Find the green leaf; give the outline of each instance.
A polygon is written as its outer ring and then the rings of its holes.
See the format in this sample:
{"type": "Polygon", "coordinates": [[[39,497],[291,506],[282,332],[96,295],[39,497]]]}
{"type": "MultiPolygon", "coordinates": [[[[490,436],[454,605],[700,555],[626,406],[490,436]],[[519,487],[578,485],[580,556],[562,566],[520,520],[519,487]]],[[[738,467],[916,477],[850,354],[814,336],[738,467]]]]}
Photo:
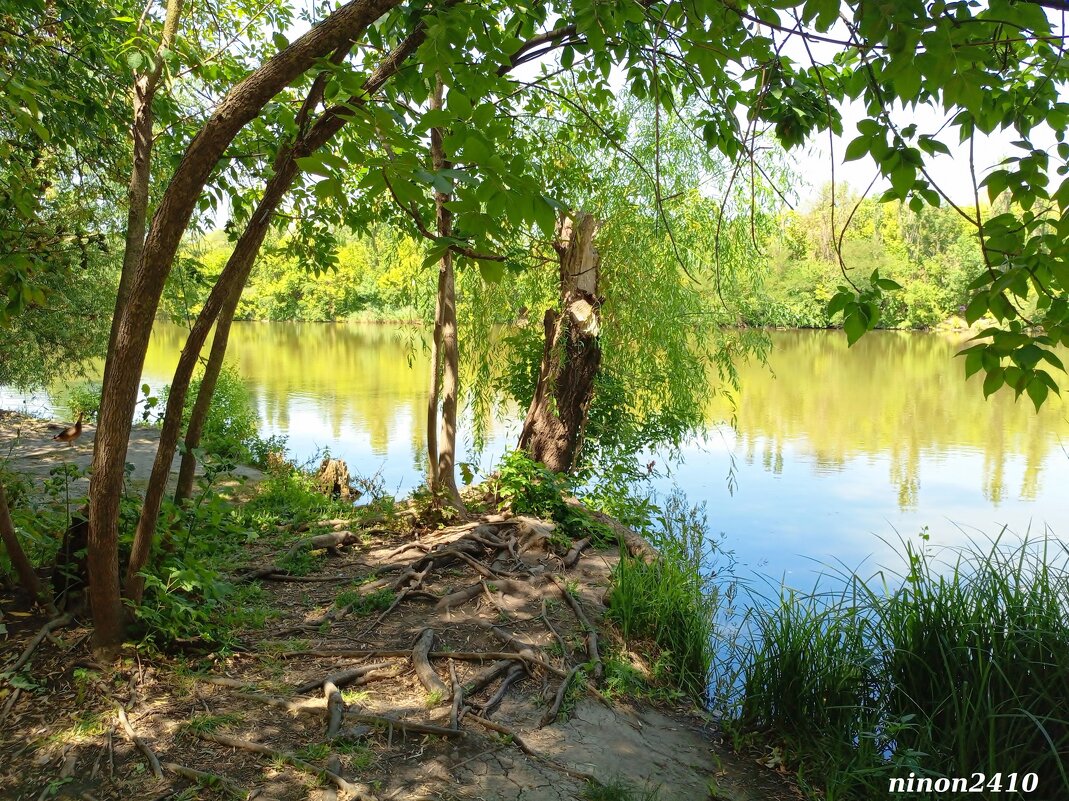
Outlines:
{"type": "Polygon", "coordinates": [[[844,161],[847,162],[862,158],[870,152],[870,145],[871,137],[864,135],[860,135],[848,144],[845,152],[844,161]]]}
{"type": "Polygon", "coordinates": [[[484,281],[491,283],[498,283],[504,278],[504,266],[502,262],[491,260],[479,260],[478,264],[480,273],[484,281]]]}
{"type": "Polygon", "coordinates": [[[983,384],[983,392],[986,399],[999,389],[1004,384],[1004,372],[1001,366],[988,371],[983,384]]]}
{"type": "Polygon", "coordinates": [[[1049,390],[1047,384],[1042,381],[1038,376],[1034,376],[1029,382],[1026,387],[1027,393],[1034,405],[1037,412],[1045,401],[1048,395],[1049,390]]]}

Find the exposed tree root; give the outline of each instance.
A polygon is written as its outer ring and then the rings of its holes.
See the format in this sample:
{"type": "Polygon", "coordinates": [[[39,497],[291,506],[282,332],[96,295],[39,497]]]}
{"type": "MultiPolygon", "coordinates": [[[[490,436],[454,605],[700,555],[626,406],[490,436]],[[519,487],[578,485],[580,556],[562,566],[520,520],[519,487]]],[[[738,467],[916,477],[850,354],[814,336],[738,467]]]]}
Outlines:
{"type": "Polygon", "coordinates": [[[326,703],[328,719],[327,734],[328,740],[336,737],[340,729],[345,707],[340,691],[336,685],[328,679],[323,684],[323,692],[326,703]]]}
{"type": "Polygon", "coordinates": [[[298,687],[295,691],[296,694],[303,694],[329,683],[339,688],[356,682],[373,671],[388,668],[392,665],[384,662],[360,666],[350,669],[333,673],[320,679],[314,680],[298,687]]]}
{"type": "Polygon", "coordinates": [[[387,716],[381,716],[347,711],[344,718],[374,726],[397,730],[408,733],[431,734],[445,737],[458,736],[465,736],[467,732],[425,723],[398,719],[387,716]]]}
{"type": "Polygon", "coordinates": [[[434,670],[429,661],[429,655],[433,646],[435,635],[434,630],[430,628],[425,628],[418,637],[412,651],[411,657],[414,670],[420,682],[431,696],[437,695],[440,699],[448,699],[451,691],[434,670]]]}
{"type": "Polygon", "coordinates": [[[173,762],[164,762],[161,767],[172,773],[194,782],[200,786],[218,786],[227,790],[232,796],[246,797],[246,793],[237,783],[226,777],[193,769],[173,762]]]}
{"type": "Polygon", "coordinates": [[[563,558],[564,567],[569,569],[575,566],[584,550],[591,544],[591,538],[587,537],[574,542],[572,546],[563,558]]]}
{"type": "Polygon", "coordinates": [[[450,716],[450,729],[459,730],[459,716],[464,693],[462,688],[457,679],[454,660],[449,658],[449,670],[451,683],[452,701],[450,716]]]}
{"type": "Polygon", "coordinates": [[[555,698],[549,709],[545,712],[538,725],[538,728],[542,728],[555,722],[566,694],[569,686],[576,673],[581,669],[581,665],[575,665],[569,672],[559,685],[555,698]]]}
{"type": "Polygon", "coordinates": [[[128,738],[143,754],[148,762],[154,776],[158,779],[162,779],[163,775],[159,760],[151,748],[144,739],[138,736],[130,724],[126,711],[121,705],[117,704],[118,716],[121,724],[128,738]]]}
{"type": "MultiPolygon", "coordinates": [[[[481,712],[484,717],[489,718],[503,699],[510,685],[515,681],[525,675],[525,670],[519,665],[512,665],[509,669],[494,695],[484,704],[481,705],[481,712]]],[[[477,706],[473,702],[471,706],[477,706]]]]}
{"type": "Polygon", "coordinates": [[[65,626],[71,623],[73,619],[72,615],[68,614],[64,614],[45,623],[28,644],[18,659],[12,664],[4,669],[7,672],[16,672],[28,662],[34,651],[41,642],[55,629],[65,626]]]}
{"type": "Polygon", "coordinates": [[[318,777],[325,777],[331,780],[338,789],[349,794],[358,801],[378,801],[360,785],[355,785],[336,773],[324,768],[318,768],[293,754],[249,741],[216,733],[198,732],[197,736],[207,741],[268,756],[283,761],[300,770],[318,777]]]}
{"type": "Polygon", "coordinates": [[[551,758],[545,756],[532,749],[518,733],[511,729],[481,716],[473,714],[467,714],[464,719],[474,721],[486,728],[510,738],[512,743],[516,745],[521,751],[536,760],[552,768],[585,782],[597,780],[593,774],[571,768],[551,758]]]}
{"type": "Polygon", "coordinates": [[[600,684],[604,673],[604,668],[599,651],[597,631],[586,615],[579,600],[572,595],[556,576],[551,575],[547,577],[556,585],[562,597],[572,610],[584,629],[585,633],[588,660],[594,664],[593,676],[596,684],[600,684]]]}

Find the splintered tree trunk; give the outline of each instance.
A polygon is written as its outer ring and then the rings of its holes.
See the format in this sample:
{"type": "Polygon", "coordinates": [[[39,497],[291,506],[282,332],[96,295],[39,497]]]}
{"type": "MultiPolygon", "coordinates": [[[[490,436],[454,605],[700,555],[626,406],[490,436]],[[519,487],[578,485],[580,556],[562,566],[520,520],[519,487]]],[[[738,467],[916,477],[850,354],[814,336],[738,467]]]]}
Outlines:
{"type": "Polygon", "coordinates": [[[567,472],[573,468],[579,451],[601,357],[598,337],[600,322],[598,291],[599,256],[593,247],[593,237],[597,227],[595,219],[586,212],[562,219],[557,247],[560,263],[561,311],[547,310],[544,317],[545,344],[537,386],[520,436],[519,447],[554,472],[567,472]]]}

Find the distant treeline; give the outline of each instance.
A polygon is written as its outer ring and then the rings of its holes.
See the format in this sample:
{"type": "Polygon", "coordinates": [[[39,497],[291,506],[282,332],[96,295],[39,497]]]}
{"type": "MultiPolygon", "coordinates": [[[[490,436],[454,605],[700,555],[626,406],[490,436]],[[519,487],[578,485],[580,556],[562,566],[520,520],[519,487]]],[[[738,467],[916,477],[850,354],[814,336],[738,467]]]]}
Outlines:
{"type": "MultiPolygon", "coordinates": [[[[874,270],[900,284],[903,289],[886,293],[880,328],[930,328],[961,314],[968,298],[968,282],[976,275],[982,258],[974,230],[949,206],[914,211],[899,202],[883,203],[873,198],[862,199],[841,187],[833,222],[829,188],[817,200],[801,210],[784,212],[772,225],[766,217],[757,235],[763,239],[757,263],[736,273],[726,300],[736,318],[747,325],[781,327],[835,327],[840,318],[827,315],[828,302],[848,279],[864,290],[874,270]]],[[[360,237],[341,238],[328,263],[310,264],[280,237],[266,245],[242,297],[237,319],[270,321],[427,320],[433,308],[434,271],[423,266],[426,245],[382,226],[360,237]]],[[[187,249],[169,284],[162,311],[178,320],[197,313],[232,249],[223,232],[215,232],[187,249]]]]}
{"type": "Polygon", "coordinates": [[[968,284],[979,273],[982,257],[975,231],[956,210],[946,205],[914,211],[899,202],[881,203],[878,199],[854,197],[847,188],[838,192],[833,228],[830,188],[825,188],[818,201],[803,210],[786,212],[781,219],[780,234],[768,243],[766,260],[739,302],[742,319],[748,324],[781,327],[827,327],[839,324],[841,317],[827,315],[828,302],[848,278],[860,289],[867,288],[873,271],[900,284],[902,290],[885,293],[880,328],[930,328],[962,313],[969,299],[968,284]]]}

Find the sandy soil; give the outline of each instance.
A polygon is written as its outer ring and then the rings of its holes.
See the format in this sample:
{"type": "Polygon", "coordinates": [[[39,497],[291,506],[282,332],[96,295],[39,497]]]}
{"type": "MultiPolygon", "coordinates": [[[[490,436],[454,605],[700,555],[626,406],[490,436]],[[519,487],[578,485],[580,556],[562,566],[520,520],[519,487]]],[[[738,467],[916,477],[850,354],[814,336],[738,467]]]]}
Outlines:
{"type": "MultiPolygon", "coordinates": [[[[0,466],[6,466],[15,473],[36,480],[47,478],[51,470],[65,464],[73,464],[86,471],[91,464],[96,427],[85,423],[81,436],[71,444],[53,441],[53,437],[73,422],[49,422],[7,411],[0,411],[0,466]]],[[[126,462],[133,465],[131,480],[135,482],[147,481],[155,457],[159,439],[159,428],[138,426],[132,430],[126,462]]],[[[239,466],[234,474],[254,480],[260,477],[260,472],[251,467],[239,466]]],[[[172,473],[176,474],[181,459],[177,454],[172,464],[172,473]]],[[[89,479],[83,478],[81,482],[86,485],[89,479]]]]}

